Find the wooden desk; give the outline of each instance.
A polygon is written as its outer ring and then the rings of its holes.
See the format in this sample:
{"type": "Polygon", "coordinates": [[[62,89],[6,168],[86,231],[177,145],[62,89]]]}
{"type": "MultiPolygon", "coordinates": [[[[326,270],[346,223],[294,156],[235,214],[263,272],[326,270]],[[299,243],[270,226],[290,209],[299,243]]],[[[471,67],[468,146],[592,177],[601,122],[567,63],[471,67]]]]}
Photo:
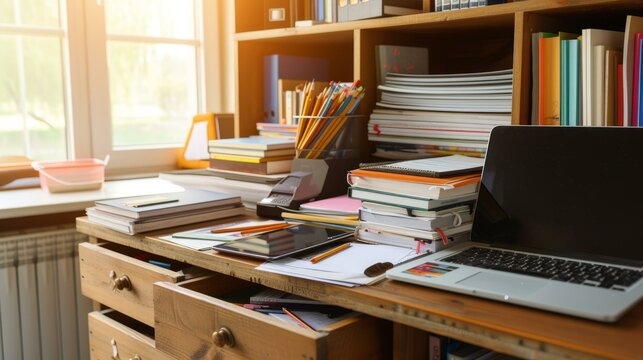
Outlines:
{"type": "Polygon", "coordinates": [[[373,286],[349,288],[255,270],[259,262],[243,258],[220,254],[214,251],[199,252],[161,240],[157,237],[170,234],[179,229],[168,230],[132,236],[116,232],[88,222],[86,218],[78,218],[77,230],[95,239],[100,239],[134,248],[277,289],[348,308],[397,323],[477,344],[494,350],[524,358],[601,358],[634,359],[643,357],[643,303],[639,303],[618,322],[613,324],[606,324],[477,298],[388,280],[373,286]]]}

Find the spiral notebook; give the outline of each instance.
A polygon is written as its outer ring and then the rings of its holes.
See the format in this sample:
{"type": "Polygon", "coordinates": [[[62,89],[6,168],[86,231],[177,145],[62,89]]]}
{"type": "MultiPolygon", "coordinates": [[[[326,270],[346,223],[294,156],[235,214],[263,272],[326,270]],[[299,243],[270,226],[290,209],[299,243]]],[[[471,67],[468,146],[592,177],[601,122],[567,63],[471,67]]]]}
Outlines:
{"type": "Polygon", "coordinates": [[[450,155],[448,156],[411,160],[366,167],[369,170],[419,176],[435,177],[439,178],[480,172],[484,163],[484,159],[480,158],[475,158],[459,155],[450,155]]]}

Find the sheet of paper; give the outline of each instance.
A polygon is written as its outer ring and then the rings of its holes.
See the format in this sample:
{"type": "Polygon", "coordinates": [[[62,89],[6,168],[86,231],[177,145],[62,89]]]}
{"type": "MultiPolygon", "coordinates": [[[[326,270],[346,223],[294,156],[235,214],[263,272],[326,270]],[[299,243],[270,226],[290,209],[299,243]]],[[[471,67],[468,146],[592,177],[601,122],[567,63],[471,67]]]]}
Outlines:
{"type": "MultiPolygon", "coordinates": [[[[358,312],[349,312],[341,316],[330,318],[327,314],[319,312],[309,311],[291,310],[294,314],[311,327],[318,331],[323,329],[339,321],[353,316],[357,316],[358,312]]],[[[269,315],[282,321],[292,324],[296,326],[300,326],[297,322],[285,313],[270,313],[269,315]]]]}
{"type": "Polygon", "coordinates": [[[320,252],[309,254],[301,258],[289,257],[271,262],[266,262],[256,268],[260,270],[331,283],[344,286],[366,285],[374,283],[384,279],[384,273],[376,277],[369,277],[364,274],[364,270],[374,264],[381,262],[389,262],[396,264],[416,256],[415,251],[411,249],[384,245],[361,244],[353,242],[349,248],[314,264],[310,262],[311,258],[319,254],[320,252]]]}
{"type": "Polygon", "coordinates": [[[161,239],[167,241],[199,251],[211,249],[213,246],[218,245],[224,243],[223,241],[203,240],[197,239],[181,238],[177,238],[170,235],[171,236],[167,236],[159,237],[161,239]]]}

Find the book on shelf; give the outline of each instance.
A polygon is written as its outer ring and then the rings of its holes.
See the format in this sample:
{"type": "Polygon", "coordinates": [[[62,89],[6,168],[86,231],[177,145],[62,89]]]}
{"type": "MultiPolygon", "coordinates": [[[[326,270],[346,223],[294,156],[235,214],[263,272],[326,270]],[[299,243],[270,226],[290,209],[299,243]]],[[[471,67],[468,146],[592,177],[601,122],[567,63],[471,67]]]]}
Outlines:
{"type": "Polygon", "coordinates": [[[560,115],[561,119],[561,125],[572,126],[578,126],[580,118],[580,80],[580,37],[576,39],[565,39],[561,41],[561,111],[560,115]]]}
{"type": "Polygon", "coordinates": [[[383,84],[387,73],[427,74],[429,61],[428,48],[420,47],[393,45],[375,45],[375,52],[376,85],[383,84]]]}
{"type": "Polygon", "coordinates": [[[532,33],[531,40],[531,50],[532,72],[532,97],[531,120],[531,125],[539,125],[539,111],[540,107],[539,102],[539,80],[540,76],[539,55],[540,42],[539,39],[546,37],[551,37],[556,36],[556,34],[545,32],[539,32],[535,33],[532,33]]]}
{"type": "Polygon", "coordinates": [[[209,147],[216,149],[225,148],[268,151],[279,149],[294,149],[294,140],[270,137],[243,137],[241,138],[218,139],[209,141],[209,147]]]}
{"type": "Polygon", "coordinates": [[[623,82],[622,86],[623,96],[623,126],[637,126],[632,122],[633,114],[633,86],[635,69],[634,64],[637,32],[643,34],[643,17],[628,15],[626,21],[624,36],[623,53],[623,82]]]}
{"type": "Polygon", "coordinates": [[[421,13],[423,8],[423,0],[391,0],[369,1],[340,0],[337,4],[337,22],[344,22],[384,16],[405,15],[421,13]]]}
{"type": "Polygon", "coordinates": [[[210,168],[217,170],[224,170],[240,172],[246,172],[256,174],[261,174],[265,175],[286,173],[290,172],[293,160],[291,159],[286,160],[270,161],[257,163],[253,163],[215,159],[210,159],[210,168]]]}
{"type": "Polygon", "coordinates": [[[622,63],[622,52],[615,50],[605,50],[605,66],[604,70],[605,74],[605,78],[604,83],[605,87],[603,97],[603,107],[604,111],[605,125],[609,126],[613,126],[617,125],[617,111],[616,107],[618,102],[617,98],[618,72],[618,65],[622,63]]]}
{"type": "Polygon", "coordinates": [[[279,123],[279,117],[278,111],[279,105],[278,79],[329,79],[329,67],[328,60],[324,58],[320,58],[278,54],[264,55],[264,122],[279,123]]]}
{"type": "Polygon", "coordinates": [[[102,225],[108,228],[131,235],[143,232],[214,220],[236,216],[243,215],[245,211],[244,207],[239,204],[219,207],[212,209],[199,209],[171,214],[161,215],[143,219],[133,219],[129,217],[102,211],[94,207],[87,208],[86,213],[90,222],[102,225]]]}
{"type": "MultiPolygon", "coordinates": [[[[447,155],[449,156],[434,157],[422,159],[403,161],[365,167],[365,170],[406,175],[422,176],[426,177],[439,178],[455,177],[460,175],[477,174],[481,172],[484,161],[483,159],[468,157],[460,155],[447,155]]],[[[450,179],[454,181],[460,179],[450,179]]]]}
{"type": "Polygon", "coordinates": [[[561,107],[560,103],[561,69],[561,56],[560,52],[561,44],[561,40],[577,38],[577,34],[560,32],[558,35],[551,37],[543,37],[539,39],[539,118],[539,125],[560,125],[560,111],[561,107]]]}
{"type": "Polygon", "coordinates": [[[459,113],[412,110],[404,109],[391,109],[375,108],[371,114],[370,119],[379,120],[418,122],[425,122],[433,124],[441,124],[445,126],[452,124],[474,125],[487,126],[492,127],[498,125],[511,125],[511,114],[505,113],[473,113],[464,115],[459,113]]]}
{"type": "Polygon", "coordinates": [[[597,46],[604,46],[606,50],[611,49],[622,51],[624,40],[624,32],[599,29],[582,29],[582,67],[583,77],[582,81],[583,87],[582,98],[583,108],[582,112],[583,116],[582,124],[586,126],[598,126],[605,125],[602,112],[598,112],[602,109],[603,100],[602,93],[599,94],[598,82],[604,82],[604,77],[600,76],[601,72],[596,62],[604,58],[593,56],[601,49],[594,48],[597,46]]]}
{"type": "Polygon", "coordinates": [[[394,232],[375,228],[368,225],[363,224],[356,227],[356,237],[359,241],[367,243],[387,245],[401,247],[411,249],[415,249],[417,253],[434,253],[449,247],[469,240],[469,232],[465,231],[453,234],[445,234],[447,241],[446,245],[441,238],[433,239],[428,239],[405,234],[401,234],[394,232]]]}
{"type": "Polygon", "coordinates": [[[203,209],[212,209],[223,206],[242,204],[239,196],[218,192],[204,190],[190,189],[186,189],[185,191],[172,193],[167,193],[154,195],[138,196],[115,199],[96,201],[95,205],[96,209],[105,212],[123,216],[133,219],[144,219],[162,215],[179,213],[192,210],[203,209]]]}
{"type": "Polygon", "coordinates": [[[642,83],[641,79],[643,75],[642,67],[643,61],[643,57],[641,53],[643,49],[643,33],[637,33],[635,37],[634,55],[633,62],[632,100],[631,113],[631,126],[643,126],[643,119],[640,115],[641,111],[641,87],[642,83]]]}
{"type": "Polygon", "coordinates": [[[438,228],[443,228],[473,221],[472,216],[469,206],[456,206],[447,213],[432,217],[410,216],[407,214],[398,214],[378,211],[365,208],[360,209],[359,218],[360,222],[374,223],[405,227],[410,229],[414,229],[428,231],[432,231],[438,228]]]}
{"type": "Polygon", "coordinates": [[[400,195],[400,194],[355,187],[349,187],[349,196],[364,201],[403,207],[413,210],[433,210],[449,206],[462,205],[477,199],[477,193],[448,199],[431,199],[424,197],[412,197],[400,195]]]}

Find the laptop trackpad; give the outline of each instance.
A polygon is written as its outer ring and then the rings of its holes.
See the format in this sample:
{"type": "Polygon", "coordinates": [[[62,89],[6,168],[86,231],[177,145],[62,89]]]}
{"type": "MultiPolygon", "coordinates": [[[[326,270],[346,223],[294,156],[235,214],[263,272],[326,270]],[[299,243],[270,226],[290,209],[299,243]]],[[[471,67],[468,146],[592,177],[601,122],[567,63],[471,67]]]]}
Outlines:
{"type": "Polygon", "coordinates": [[[489,293],[497,293],[502,295],[506,295],[510,297],[519,296],[524,296],[537,291],[547,284],[540,279],[508,274],[483,272],[479,272],[456,283],[474,289],[489,293]]]}

